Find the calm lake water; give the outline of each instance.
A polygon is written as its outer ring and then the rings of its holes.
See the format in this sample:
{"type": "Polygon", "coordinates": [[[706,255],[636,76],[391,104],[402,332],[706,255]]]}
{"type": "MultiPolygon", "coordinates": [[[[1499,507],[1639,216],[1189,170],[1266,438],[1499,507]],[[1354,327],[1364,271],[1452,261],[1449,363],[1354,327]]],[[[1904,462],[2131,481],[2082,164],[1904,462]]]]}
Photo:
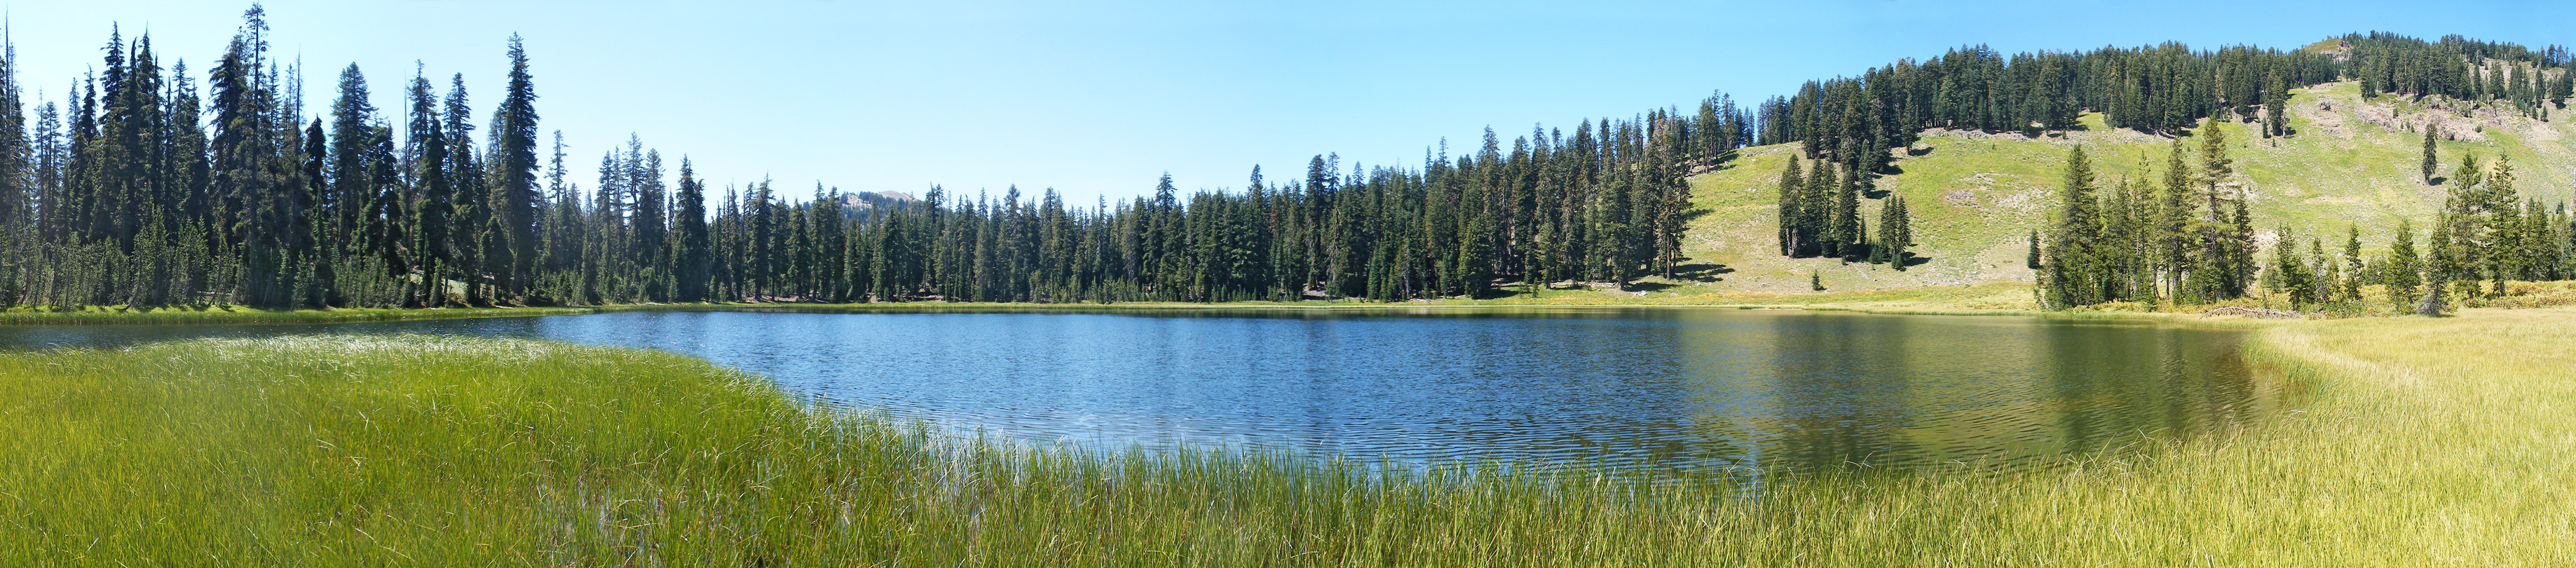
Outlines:
{"type": "Polygon", "coordinates": [[[2249,373],[2237,354],[2244,333],[2130,323],[2082,323],[2006,317],[1898,316],[1720,309],[1358,312],[1224,311],[1136,314],[835,314],[670,312],[308,326],[0,327],[0,349],[103,346],[181,337],[406,332],[537,338],[652,348],[694,355],[770,377],[787,389],[938,425],[1042,443],[1265,446],[1415,461],[1466,458],[1635,465],[1719,472],[1834,467],[1918,468],[1958,463],[2030,463],[2121,446],[2148,434],[2193,434],[2252,424],[2287,409],[2280,388],[2249,373]]]}

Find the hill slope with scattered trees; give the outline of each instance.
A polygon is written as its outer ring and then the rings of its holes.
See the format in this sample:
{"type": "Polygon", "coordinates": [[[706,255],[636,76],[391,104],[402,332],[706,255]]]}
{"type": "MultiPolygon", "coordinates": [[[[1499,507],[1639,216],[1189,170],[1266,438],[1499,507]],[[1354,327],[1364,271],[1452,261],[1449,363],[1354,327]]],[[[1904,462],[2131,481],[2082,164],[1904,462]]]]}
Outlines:
{"type": "MultiPolygon", "coordinates": [[[[2570,88],[2565,49],[2534,51],[2452,38],[2432,43],[2382,35],[2327,40],[2302,51],[2336,62],[2337,81],[2284,89],[2278,101],[2169,129],[2118,128],[2089,107],[2065,130],[2003,131],[1930,127],[1890,152],[1885,169],[1850,191],[1880,198],[1859,200],[1855,218],[1870,218],[1900,198],[1910,216],[1910,265],[1901,270],[1848,255],[1783,254],[1784,227],[1800,224],[1780,187],[1790,161],[1833,156],[1799,140],[1749,148],[1725,170],[1692,179],[1699,204],[1712,212],[1694,223],[1685,254],[1720,269],[1706,282],[1687,282],[1671,293],[1717,290],[1808,291],[1815,282],[1836,290],[1890,289],[1996,282],[2037,282],[2046,272],[2039,251],[2067,241],[2055,235],[2069,214],[2090,215],[2105,228],[2116,213],[2138,216],[2134,238],[2148,238],[2159,223],[2185,230],[2204,219],[2158,199],[2189,197],[2206,213],[2214,195],[2229,245],[2225,287],[2269,294],[2285,281],[2283,236],[2299,246],[2295,256],[2317,276],[2331,263],[2340,285],[2392,285],[2411,279],[2387,277],[2400,224],[2412,229],[2418,262],[2431,263],[2430,233],[2448,213],[2476,212],[2493,225],[2510,201],[2510,221],[2532,227],[2504,233],[2526,249],[2506,272],[2509,279],[2563,279],[2569,276],[2569,221],[2562,208],[2576,192],[2576,130],[2560,119],[2570,88]],[[2070,151],[2079,148],[2088,154],[2093,208],[2071,211],[2065,195],[2070,151]],[[2222,166],[2206,163],[2215,137],[2222,166]],[[2241,227],[2232,210],[2240,200],[2247,213],[2241,227]],[[2511,168],[2507,181],[2497,182],[2497,167],[2511,168]],[[2185,216],[2156,218],[2160,208],[2185,216]]],[[[2176,262],[2190,255],[2158,255],[2153,244],[2135,245],[2125,288],[2145,292],[2034,299],[2059,307],[2103,301],[2220,300],[2238,293],[2190,293],[2176,262]]],[[[2496,266],[2456,270],[2459,277],[2495,278],[2496,266]]],[[[1815,175],[1811,160],[1802,170],[1808,181],[1815,175]]],[[[1847,178],[1850,167],[1827,168],[1847,178]]]]}

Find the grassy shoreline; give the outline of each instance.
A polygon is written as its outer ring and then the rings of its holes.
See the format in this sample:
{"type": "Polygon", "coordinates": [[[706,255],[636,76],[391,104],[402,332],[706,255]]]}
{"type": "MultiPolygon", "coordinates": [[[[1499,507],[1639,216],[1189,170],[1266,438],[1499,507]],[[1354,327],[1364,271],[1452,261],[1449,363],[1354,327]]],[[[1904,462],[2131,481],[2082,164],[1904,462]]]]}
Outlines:
{"type": "Polygon", "coordinates": [[[116,325],[324,323],[543,316],[642,311],[715,311],[805,313],[1103,313],[1218,312],[1223,311],[1431,313],[1486,310],[1703,309],[1786,309],[1898,315],[1954,315],[2017,316],[2056,319],[2118,319],[2188,321],[2200,319],[2198,314],[2142,311],[2042,311],[2029,304],[2030,288],[2027,284],[1993,283],[1972,286],[1794,294],[1755,292],[1632,295],[1588,290],[1547,292],[1538,297],[1514,296],[1478,300],[1450,299],[1393,303],[1345,300],[1287,302],[1257,301],[1216,303],[1126,302],[1105,304],[973,303],[919,302],[842,304],[772,303],[702,303],[506,308],[268,310],[236,306],[128,309],[121,307],[93,307],[56,311],[21,308],[0,310],[0,325],[116,325]]]}
{"type": "Polygon", "coordinates": [[[42,310],[18,309],[0,310],[0,325],[160,325],[346,323],[384,321],[526,317],[596,313],[618,310],[623,307],[564,307],[397,309],[369,308],[315,310],[273,310],[236,306],[129,308],[118,306],[95,306],[68,310],[42,310]]]}
{"type": "MultiPolygon", "coordinates": [[[[1106,304],[972,303],[920,302],[842,304],[776,303],[704,303],[510,308],[267,310],[233,306],[128,310],[120,307],[92,307],[61,311],[43,311],[20,308],[0,310],[0,325],[222,324],[319,323],[546,316],[639,311],[714,311],[812,313],[1129,313],[1250,311],[1291,312],[1370,312],[1412,314],[1514,309],[1567,310],[1606,309],[1781,309],[1897,315],[2011,316],[2069,320],[2139,320],[2228,327],[2260,327],[2271,323],[2231,316],[2205,317],[2200,312],[2213,306],[2159,306],[2130,303],[2061,311],[2041,310],[2032,301],[2030,284],[1997,282],[1976,285],[1875,290],[1784,293],[1760,292],[1624,293],[1595,290],[1548,291],[1537,297],[1513,296],[1475,300],[1457,298],[1393,303],[1347,300],[1286,302],[1256,301],[1216,303],[1128,302],[1106,304]]],[[[2506,296],[2477,300],[2480,305],[2521,308],[2576,305],[2576,281],[2512,283],[2506,296]]],[[[2264,307],[2260,299],[2243,299],[2223,306],[2264,307]]],[[[2375,285],[2365,290],[2372,297],[2384,295],[2375,285]]]]}
{"type": "Polygon", "coordinates": [[[1361,464],[1273,454],[1152,451],[1109,456],[945,438],[911,427],[806,407],[757,379],[665,353],[513,340],[404,337],[182,341],[127,349],[53,352],[0,359],[0,446],[27,450],[0,453],[0,564],[374,565],[379,564],[762,564],[1315,566],[1380,565],[2548,565],[2576,556],[2576,430],[2562,412],[2576,397],[2576,309],[2470,310],[2455,318],[2363,318],[2266,326],[2248,343],[2249,357],[2319,391],[2316,405],[2257,432],[2154,443],[2133,455],[2081,459],[2047,471],[1978,476],[1815,476],[1771,480],[1757,493],[1721,479],[1654,484],[1614,472],[1508,470],[1462,466],[1419,473],[1373,473],[1361,464]]]}

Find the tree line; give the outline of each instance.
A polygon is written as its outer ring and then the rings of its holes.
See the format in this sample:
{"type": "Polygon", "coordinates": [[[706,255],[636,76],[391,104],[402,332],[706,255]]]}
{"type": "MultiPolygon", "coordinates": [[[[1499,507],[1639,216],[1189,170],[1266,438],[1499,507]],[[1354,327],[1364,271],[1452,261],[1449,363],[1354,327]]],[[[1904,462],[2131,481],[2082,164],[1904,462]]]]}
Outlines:
{"type": "Polygon", "coordinates": [[[2368,34],[2352,34],[2340,40],[2353,56],[2347,67],[2366,97],[2390,94],[2421,96],[2437,95],[2470,102],[2498,102],[2525,116],[2546,120],[2551,107],[2563,109],[2567,98],[2576,95],[2576,73],[2570,73],[2570,64],[2576,62],[2566,47],[2553,46],[2537,51],[2515,44],[2478,41],[2451,34],[2434,43],[2393,33],[2375,32],[2368,34]]]}
{"type": "Polygon", "coordinates": [[[202,97],[183,59],[164,66],[148,35],[130,41],[111,33],[100,70],[75,82],[66,108],[47,102],[28,125],[13,45],[0,63],[0,247],[9,251],[0,267],[0,298],[15,304],[86,305],[246,304],[267,306],[480,304],[527,288],[538,255],[534,96],[526,54],[512,37],[508,87],[480,146],[460,74],[441,98],[427,77],[414,74],[401,135],[366,102],[364,78],[353,65],[340,76],[344,96],[327,111],[331,122],[306,114],[300,102],[301,70],[269,57],[264,11],[253,6],[240,29],[206,73],[209,96],[202,97]],[[460,280],[457,299],[430,291],[446,280],[460,280]]]}
{"type": "MultiPolygon", "coordinates": [[[[2285,105],[2291,89],[2337,80],[2345,67],[2329,54],[2238,46],[2198,52],[2178,42],[2149,47],[2100,49],[2083,52],[2024,52],[2007,57],[1982,46],[1955,49],[1925,61],[1903,60],[1850,77],[1808,82],[1795,95],[1767,100],[1757,111],[1764,127],[1757,143],[1794,144],[1815,166],[1801,173],[1795,159],[1781,177],[1778,206],[1778,254],[1791,257],[1829,256],[1905,265],[1912,234],[1901,196],[1881,205],[1880,235],[1873,235],[1861,218],[1859,199],[1875,193],[1875,178],[1889,172],[1895,148],[1911,148],[1923,130],[1936,128],[2037,134],[2075,129],[2084,110],[2100,112],[2108,126],[2169,135],[2182,132],[2211,117],[2255,121],[2264,137],[2290,135],[2285,105]]],[[[2178,252],[2168,251],[2156,260],[2164,266],[2136,270],[2162,274],[2164,290],[2181,286],[2179,278],[2201,268],[2178,252]]],[[[2242,294],[2236,278],[2218,278],[2219,270],[2191,294],[2217,298],[2242,294]]],[[[2209,200],[2213,222],[2225,224],[2229,197],[2212,194],[2209,200]]],[[[2162,215],[2193,216],[2182,204],[2163,204],[2162,215]]],[[[2202,247],[2201,257],[2230,258],[2222,247],[2202,247]]],[[[2134,283],[2127,288],[2146,291],[2157,287],[2134,283]]],[[[2176,179],[2168,185],[2191,186],[2189,179],[2176,179]]],[[[2038,236],[2033,234],[2036,270],[2038,236]]]]}
{"type": "Polygon", "coordinates": [[[1803,171],[1797,156],[1791,155],[1777,184],[1778,253],[1791,257],[1836,257],[1846,260],[1861,259],[1874,264],[1888,264],[1900,271],[1914,258],[1909,250],[1913,243],[1911,215],[1903,196],[1885,196],[1874,232],[1862,214],[1863,182],[1867,175],[1850,162],[1839,166],[1818,159],[1803,171]]]}
{"type": "MultiPolygon", "coordinates": [[[[1906,265],[1915,236],[1902,198],[1885,198],[1873,228],[1861,206],[1897,149],[1928,127],[2032,132],[2073,127],[2077,111],[2100,110],[2112,126],[2173,134],[2206,117],[2260,118],[2264,135],[2289,135],[2278,109],[2289,88],[2385,69],[2389,93],[2466,84],[2428,79],[2427,60],[2394,36],[2347,37],[2353,57],[2236,47],[2202,53],[2178,46],[2001,56],[1979,47],[1818,83],[1747,110],[1720,93],[1697,104],[1532,131],[1507,142],[1489,129],[1473,152],[1427,151],[1420,165],[1365,167],[1318,154],[1294,180],[1266,181],[1258,168],[1239,190],[1183,192],[1167,177],[1135,198],[1069,205],[1054,191],[963,194],[934,186],[920,198],[889,192],[846,193],[819,183],[805,196],[766,181],[712,188],[685,156],[675,166],[637,139],[603,153],[596,182],[585,189],[572,175],[559,131],[550,155],[541,154],[531,61],[516,36],[508,41],[505,92],[480,122],[459,73],[441,85],[420,68],[401,84],[401,109],[374,109],[367,75],[354,64],[339,71],[328,109],[303,109],[303,69],[270,57],[264,11],[255,6],[202,78],[143,38],[111,33],[98,71],[75,80],[63,103],[26,104],[10,49],[0,61],[0,304],[60,306],[244,304],[267,307],[416,307],[718,301],[1208,301],[1342,297],[1384,300],[1538,292],[1548,287],[1681,276],[1683,227],[1694,215],[1687,177],[1724,166],[1747,145],[1798,142],[1802,156],[1782,172],[1780,253],[1906,265]]],[[[2052,230],[2049,253],[2032,255],[2057,306],[2150,297],[2222,299],[2245,295],[2259,269],[2240,193],[2225,187],[2224,149],[2208,145],[2191,164],[2178,144],[2163,185],[2127,180],[2063,214],[2090,228],[2052,230]]],[[[2564,97],[2565,52],[2448,40],[2427,48],[2525,66],[2478,77],[2500,98],[2564,97]]],[[[2492,254],[2464,262],[2493,274],[2492,254]]]]}
{"type": "Polygon", "coordinates": [[[1533,292],[1550,283],[1624,283],[1677,271],[1683,223],[1694,214],[1685,177],[1723,164],[1758,134],[1757,120],[1721,93],[1690,110],[1663,108],[1625,119],[1588,120],[1568,131],[1540,128],[1505,143],[1489,129],[1479,149],[1461,156],[1430,150],[1419,167],[1363,167],[1319,154],[1299,179],[1270,183],[1257,171],[1241,190],[1183,192],[1166,177],[1147,196],[1076,207],[1055,193],[968,196],[934,187],[920,199],[890,192],[846,193],[819,184],[806,199],[763,182],[713,191],[684,156],[675,169],[638,139],[603,154],[597,182],[585,191],[569,172],[560,131],[543,164],[529,57],[516,36],[508,43],[507,85],[496,108],[479,123],[460,73],[441,86],[418,68],[402,86],[402,109],[374,109],[367,75],[355,64],[340,70],[328,109],[302,108],[303,70],[268,55],[266,13],[256,6],[208,73],[204,97],[183,60],[167,65],[148,37],[110,36],[99,72],[76,80],[68,105],[38,104],[29,122],[12,50],[0,61],[0,270],[0,305],[245,305],[269,307],[416,307],[716,301],[895,301],[925,299],[996,301],[1222,300],[1354,297],[1384,300],[1486,294],[1509,282],[1533,292]]]}
{"type": "MultiPolygon", "coordinates": [[[[1300,179],[1272,183],[1255,167],[1242,190],[1181,192],[1166,175],[1145,196],[1082,207],[1068,204],[1052,189],[1030,197],[1013,186],[1000,195],[955,193],[935,186],[918,200],[815,187],[811,200],[789,204],[766,182],[727,192],[702,231],[715,254],[674,266],[677,295],[658,296],[650,284],[624,296],[589,295],[587,302],[729,299],[843,302],[913,300],[1062,302],[1287,300],[1339,297],[1391,300],[1537,291],[1551,282],[1624,284],[1647,276],[1674,277],[1678,268],[1683,224],[1697,212],[1690,203],[1686,169],[1722,157],[1699,154],[1688,122],[1656,112],[1637,120],[1586,121],[1571,134],[1545,130],[1515,139],[1507,149],[1490,131],[1472,155],[1429,155],[1421,168],[1343,166],[1337,156],[1314,156],[1300,179]]],[[[596,227],[638,226],[637,200],[593,206],[596,227]]],[[[698,190],[682,189],[682,209],[696,207],[698,190]]],[[[697,184],[684,171],[683,188],[697,184]]]]}
{"type": "MultiPolygon", "coordinates": [[[[2057,209],[2049,221],[2046,237],[2032,233],[2031,268],[2037,270],[2041,303],[2054,309],[2119,301],[2205,303],[2243,297],[2259,288],[2297,307],[2362,301],[2365,286],[2379,286],[2391,304],[2439,314],[2448,298],[2502,295],[2507,280],[2552,280],[2576,276],[2576,224],[2562,203],[2552,212],[2537,199],[2521,200],[2508,159],[2483,168],[2474,155],[2462,157],[2448,180],[2435,177],[2439,164],[2435,132],[2425,131],[2420,172],[2425,183],[2448,182],[2449,195],[2421,249],[2412,222],[2401,219],[2382,255],[2365,257],[2358,226],[2348,228],[2339,259],[2317,235],[2303,245],[2286,225],[2273,232],[2269,262],[2255,262],[2259,241],[2240,188],[2230,188],[2231,160],[2226,157],[2222,121],[2213,120],[2191,134],[2201,140],[2196,167],[2179,141],[2173,145],[2162,184],[2132,179],[2101,189],[2081,148],[2070,151],[2057,209]]],[[[2542,121],[2576,92],[2569,50],[2555,46],[2540,50],[2450,36],[2435,42],[2376,32],[2342,37],[2337,48],[2348,56],[2327,67],[2359,82],[2364,96],[2387,94],[2450,98],[2476,104],[2497,102],[2542,121]]],[[[2282,134],[2286,114],[2267,112],[2284,105],[2269,101],[2261,126],[2267,135],[2282,134]]]]}
{"type": "Polygon", "coordinates": [[[2376,256],[2365,254],[2358,225],[2349,226],[2339,247],[2329,249],[2323,235],[2309,236],[2303,248],[2292,228],[2280,227],[2262,276],[2265,290],[2295,307],[2367,302],[2366,287],[2380,286],[2381,300],[2429,316],[2447,311],[2451,298],[2492,298],[2506,294],[2506,281],[2560,280],[2576,277],[2576,219],[2563,204],[2548,208],[2538,199],[2519,196],[2510,159],[2501,158],[2486,168],[2475,155],[2465,156],[2458,162],[2447,197],[2430,230],[2419,233],[2410,220],[2401,219],[2392,232],[2389,245],[2376,256]]]}
{"type": "Polygon", "coordinates": [[[2059,203],[2042,232],[2033,234],[2033,267],[2036,271],[2041,305],[2055,309],[2114,302],[2212,303],[2246,296],[2261,267],[2255,260],[2258,242],[2243,186],[2233,180],[2235,162],[2226,154],[2227,134],[2221,122],[2194,131],[2196,153],[2180,140],[2171,144],[2161,179],[2126,178],[2103,186],[2091,159],[2080,146],[2070,150],[2058,193],[2059,203]]]}
{"type": "Polygon", "coordinates": [[[2100,187],[2087,154],[2079,147],[2070,151],[2057,207],[2044,238],[2033,237],[2042,305],[2057,309],[2113,302],[2209,303],[2244,297],[2258,287],[2295,308],[2366,302],[2365,287],[2378,286],[2384,302],[2431,315],[2445,310],[2450,298],[2495,297],[2506,293],[2505,282],[2576,278],[2576,220],[2564,203],[2552,208],[2519,193],[2509,158],[2483,166],[2475,155],[2462,156],[2448,180],[2448,195],[2431,230],[2419,233],[2411,220],[2400,218],[2385,249],[2375,256],[2364,253],[2359,225],[2349,226],[2338,247],[2329,248],[2323,235],[2308,236],[2304,244],[2294,229],[2283,225],[2271,234],[2270,260],[2257,264],[2258,235],[2245,209],[2242,190],[2225,181],[2231,174],[2223,127],[2203,127],[2197,164],[2192,164],[2179,141],[2173,146],[2162,185],[2131,179],[2100,187]]]}
{"type": "MultiPolygon", "coordinates": [[[[2479,104],[2497,101],[2542,120],[2576,91],[2568,49],[2554,46],[2541,50],[2451,36],[2434,43],[2383,32],[2342,37],[2336,50],[2283,52],[2242,46],[2201,53],[2178,44],[2074,53],[2023,53],[2007,59],[1983,47],[1961,48],[1925,62],[1902,61],[1849,78],[1810,82],[1797,95],[1766,101],[1758,111],[1765,127],[1758,143],[1796,143],[1815,166],[1801,173],[1794,157],[1780,178],[1778,252],[1787,257],[1904,254],[1905,239],[1871,238],[1856,205],[1893,160],[1890,149],[1910,147],[1924,128],[2040,133],[2074,128],[2080,112],[2097,111],[2110,126],[2199,139],[2194,153],[2179,139],[2171,146],[2162,179],[2122,179],[2104,186],[2081,147],[2070,151],[2060,188],[2060,205],[2030,238],[2029,267],[2037,273],[2039,301],[2051,309],[2117,302],[2210,303],[2245,297],[2258,287],[2303,306],[2358,299],[2361,285],[2385,285],[2395,301],[2438,312],[2444,281],[2463,294],[2499,294],[2506,279],[2553,279],[2576,275],[2566,213],[2544,211],[2539,201],[2516,202],[2508,163],[2489,173],[2464,158],[2426,257],[2414,255],[2411,227],[2401,226],[2391,251],[2375,262],[2362,261],[2355,227],[2344,263],[2331,262],[2321,239],[2311,238],[2306,256],[2288,227],[2275,232],[2270,263],[2258,262],[2259,236],[2225,148],[2226,122],[2246,122],[2264,137],[2289,136],[2289,89],[2338,80],[2359,80],[2366,96],[2387,93],[2448,97],[2479,104]],[[2492,282],[2482,293],[2473,282],[2492,282]]],[[[1903,206],[1897,197],[1882,207],[1882,226],[1904,235],[1903,206]]],[[[2437,169],[2433,134],[2427,131],[2422,169],[2428,184],[2437,169]]]]}
{"type": "Polygon", "coordinates": [[[2165,135],[2194,127],[2200,119],[2223,115],[2257,120],[2260,109],[2280,107],[2290,89],[2338,80],[2343,66],[2330,54],[2233,46],[2214,51],[2197,51],[2177,42],[2150,47],[2106,48],[2082,52],[2028,52],[2005,56],[1983,46],[1957,48],[1925,61],[1902,60],[1848,77],[1807,82],[1793,95],[1766,100],[1757,111],[1764,126],[1758,144],[1799,143],[1806,158],[1856,163],[1860,172],[1884,172],[1890,149],[1908,147],[1924,129],[1942,128],[2031,134],[2075,128],[2082,110],[2099,111],[2109,126],[2165,135]]]}

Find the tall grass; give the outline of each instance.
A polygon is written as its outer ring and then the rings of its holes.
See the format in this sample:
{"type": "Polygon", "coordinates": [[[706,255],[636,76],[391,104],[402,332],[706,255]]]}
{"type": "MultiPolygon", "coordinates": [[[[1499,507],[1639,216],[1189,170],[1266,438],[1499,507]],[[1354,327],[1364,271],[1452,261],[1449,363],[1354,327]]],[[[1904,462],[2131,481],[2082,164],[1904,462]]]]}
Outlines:
{"type": "Polygon", "coordinates": [[[1981,475],[1812,474],[1743,485],[1716,479],[1649,480],[1638,474],[1462,465],[1419,470],[1263,452],[1131,451],[1112,455],[961,439],[804,405],[760,381],[675,354],[524,341],[411,336],[188,341],[127,349],[10,356],[0,365],[0,565],[312,565],[1006,566],[2109,565],[2552,565],[2576,558],[2576,426],[2564,419],[2576,392],[2576,310],[2472,311],[2459,318],[2338,320],[2272,326],[2251,341],[2256,359],[2322,391],[2318,405],[2262,430],[2212,438],[2156,441],[2136,451],[2070,461],[2058,467],[1981,475]]]}
{"type": "Polygon", "coordinates": [[[341,323],[375,321],[521,317],[597,313],[614,309],[581,307],[488,308],[413,309],[355,308],[312,310],[276,310],[226,305],[212,306],[151,307],[91,306],[60,309],[20,308],[0,309],[0,325],[107,325],[138,324],[155,325],[263,323],[341,323]]]}

